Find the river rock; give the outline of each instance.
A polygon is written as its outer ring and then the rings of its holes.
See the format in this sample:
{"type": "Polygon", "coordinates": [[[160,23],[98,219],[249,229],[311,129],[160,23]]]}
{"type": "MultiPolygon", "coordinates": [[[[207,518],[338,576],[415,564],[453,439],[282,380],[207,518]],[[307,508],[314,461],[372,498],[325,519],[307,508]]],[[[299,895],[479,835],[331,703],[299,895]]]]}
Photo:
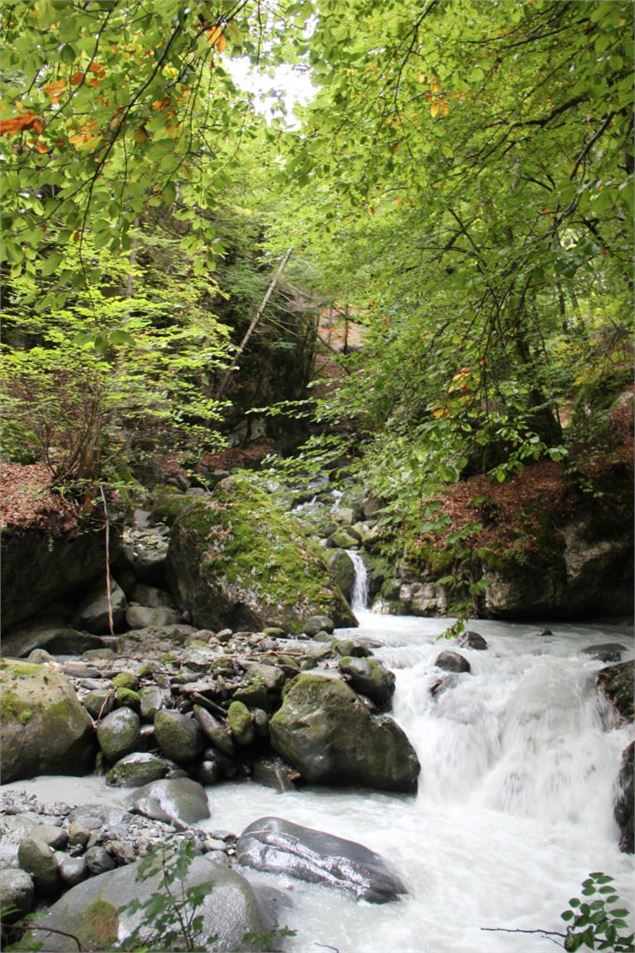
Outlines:
{"type": "Polygon", "coordinates": [[[163,708],[165,700],[164,693],[160,687],[154,684],[141,687],[140,694],[140,710],[141,718],[145,721],[153,722],[157,712],[163,708]]]}
{"type": "Polygon", "coordinates": [[[233,696],[234,700],[242,702],[250,708],[260,708],[271,713],[279,707],[282,689],[286,680],[285,672],[275,665],[255,664],[250,667],[247,674],[247,684],[236,691],[233,696]]]}
{"type": "Polygon", "coordinates": [[[233,701],[230,705],[228,711],[228,723],[231,733],[238,744],[242,746],[248,746],[252,744],[255,739],[256,732],[254,722],[251,713],[245,704],[239,701],[233,701]]]}
{"type": "Polygon", "coordinates": [[[395,900],[408,892],[399,877],[379,855],[358,843],[274,817],[264,817],[253,822],[241,834],[236,845],[236,851],[240,864],[260,870],[284,874],[293,878],[343,889],[353,893],[357,899],[380,903],[395,900]]]}
{"type": "Polygon", "coordinates": [[[0,661],[0,757],[2,765],[2,779],[4,783],[41,774],[81,774],[91,770],[94,764],[94,735],[90,718],[79,702],[69,681],[51,666],[4,659],[0,661]]]}
{"type": "Polygon", "coordinates": [[[469,648],[482,651],[488,649],[488,644],[483,636],[476,632],[472,631],[466,631],[458,638],[458,646],[465,648],[469,648]]]}
{"type": "Polygon", "coordinates": [[[3,923],[12,923],[27,915],[32,910],[34,899],[34,885],[33,880],[27,872],[18,868],[0,869],[0,917],[3,923]]]}
{"type": "Polygon", "coordinates": [[[181,614],[175,609],[163,607],[157,608],[153,608],[136,605],[130,605],[126,611],[125,618],[127,625],[132,629],[144,629],[150,627],[164,627],[178,624],[182,618],[181,614]]]}
{"type": "Polygon", "coordinates": [[[294,519],[283,511],[270,496],[247,481],[233,477],[218,486],[213,496],[189,497],[176,502],[179,511],[173,524],[168,559],[169,585],[181,607],[188,610],[194,623],[201,628],[217,630],[229,625],[234,629],[260,631],[267,626],[278,626],[295,635],[304,631],[304,622],[311,615],[326,614],[339,625],[357,625],[349,606],[332,579],[320,547],[300,532],[294,519]]]}
{"type": "Polygon", "coordinates": [[[132,588],[130,595],[130,601],[143,606],[154,608],[175,608],[172,596],[165,590],[139,583],[132,588]]]}
{"type": "Polygon", "coordinates": [[[133,710],[127,707],[122,707],[113,711],[104,718],[97,727],[97,738],[101,749],[107,759],[112,763],[135,750],[140,741],[140,731],[141,725],[139,717],[133,710]]]}
{"type": "Polygon", "coordinates": [[[165,777],[169,769],[169,765],[162,759],[153,754],[145,752],[134,752],[120,759],[108,772],[106,776],[106,783],[113,786],[130,787],[142,786],[165,777]]]}
{"type": "Polygon", "coordinates": [[[154,725],[157,743],[162,753],[167,757],[179,764],[187,764],[192,762],[200,753],[204,745],[201,731],[196,720],[189,716],[173,710],[161,710],[155,715],[154,725]]]}
{"type": "Polygon", "coordinates": [[[175,778],[156,781],[144,786],[130,795],[127,801],[130,810],[151,818],[182,826],[193,824],[210,816],[209,806],[205,792],[201,785],[189,778],[175,778]]]}
{"type": "Polygon", "coordinates": [[[35,649],[45,649],[50,655],[79,655],[88,649],[102,647],[102,641],[98,636],[83,632],[79,632],[58,620],[47,618],[34,619],[27,625],[22,627],[3,637],[2,642],[2,655],[12,657],[26,657],[35,649]]]}
{"type": "Polygon", "coordinates": [[[264,757],[256,760],[252,766],[252,779],[266,786],[271,787],[282,793],[296,789],[296,783],[301,777],[299,773],[292,768],[281,758],[271,757],[264,757]]]}
{"type": "Polygon", "coordinates": [[[605,662],[620,662],[622,657],[622,653],[626,651],[626,647],[620,643],[603,643],[601,644],[589,646],[581,650],[583,654],[589,655],[593,658],[605,662]]]}
{"type": "Polygon", "coordinates": [[[347,549],[356,548],[359,544],[359,540],[356,538],[357,534],[354,535],[349,529],[339,528],[329,536],[327,543],[329,547],[346,550],[347,549]]]}
{"type": "Polygon", "coordinates": [[[94,845],[86,850],[83,858],[90,876],[97,876],[113,869],[117,865],[112,856],[102,847],[98,845],[94,845]]]}
{"type": "Polygon", "coordinates": [[[82,699],[82,703],[84,707],[95,720],[102,718],[107,715],[113,710],[115,703],[114,693],[108,689],[93,689],[86,694],[82,699]]]}
{"type": "Polygon", "coordinates": [[[299,771],[304,779],[313,783],[336,785],[360,785],[383,790],[415,791],[420,766],[415,752],[401,728],[390,718],[373,719],[356,693],[341,680],[303,673],[295,679],[286,693],[282,706],[269,722],[272,748],[299,771]]]}
{"type": "Polygon", "coordinates": [[[330,571],[340,589],[349,602],[352,596],[355,580],[355,568],[352,560],[349,554],[343,549],[335,549],[327,558],[327,563],[330,571]]]}
{"type": "Polygon", "coordinates": [[[381,708],[389,708],[395,688],[395,676],[376,659],[372,658],[357,658],[345,656],[339,660],[339,668],[343,675],[347,675],[351,686],[355,691],[367,696],[381,708]]]}
{"type": "Polygon", "coordinates": [[[67,854],[60,854],[59,852],[56,856],[59,874],[62,880],[68,887],[72,887],[79,883],[87,877],[89,872],[86,860],[82,857],[78,857],[67,854]]]}
{"type": "MultiPolygon", "coordinates": [[[[109,604],[105,582],[100,582],[90,591],[77,608],[72,622],[77,628],[98,634],[106,634],[110,632],[109,615],[109,604]]],[[[123,589],[111,577],[111,598],[113,625],[115,629],[120,628],[124,620],[127,602],[123,589]]]]}
{"type": "Polygon", "coordinates": [[[450,650],[445,650],[438,655],[435,661],[435,666],[449,672],[464,673],[471,673],[471,666],[468,660],[464,658],[461,654],[450,650]]]}
{"type": "Polygon", "coordinates": [[[308,618],[307,619],[304,626],[304,633],[310,636],[314,636],[323,631],[328,633],[332,633],[335,627],[334,621],[329,616],[321,615],[315,615],[308,618]]]}
{"type": "Polygon", "coordinates": [[[600,670],[597,677],[597,684],[601,690],[619,713],[627,721],[632,722],[634,717],[635,661],[627,661],[615,665],[611,665],[600,670]]]}
{"type": "Polygon", "coordinates": [[[623,751],[620,769],[617,784],[617,795],[614,810],[615,818],[620,830],[620,839],[619,844],[620,850],[626,853],[635,853],[634,815],[635,801],[635,742],[631,742],[629,746],[623,751]]]}
{"type": "Polygon", "coordinates": [[[54,850],[42,841],[33,837],[28,837],[20,842],[17,859],[19,866],[31,876],[36,890],[40,894],[44,896],[54,895],[60,888],[61,884],[54,850]]]}
{"type": "Polygon", "coordinates": [[[195,705],[193,709],[193,713],[198,722],[200,727],[213,746],[213,747],[230,756],[234,756],[235,748],[234,743],[230,734],[213,715],[200,705],[195,705]]]}

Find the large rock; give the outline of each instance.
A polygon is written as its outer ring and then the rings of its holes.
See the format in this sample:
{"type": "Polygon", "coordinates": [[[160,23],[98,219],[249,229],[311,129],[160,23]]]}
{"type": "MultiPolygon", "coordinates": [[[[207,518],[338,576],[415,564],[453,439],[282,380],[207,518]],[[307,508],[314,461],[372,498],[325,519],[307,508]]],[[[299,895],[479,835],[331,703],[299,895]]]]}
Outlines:
{"type": "Polygon", "coordinates": [[[134,751],[140,742],[141,732],[141,725],[139,717],[133,710],[127,707],[123,707],[113,711],[102,720],[97,727],[97,738],[101,749],[108,761],[115,762],[126,755],[134,751]]]}
{"type": "Polygon", "coordinates": [[[154,725],[157,742],[162,753],[167,757],[180,764],[187,764],[193,761],[204,747],[202,732],[196,720],[190,716],[171,710],[159,710],[155,716],[154,725]]]}
{"type": "Polygon", "coordinates": [[[34,899],[34,886],[32,878],[26,871],[19,869],[0,869],[0,916],[3,922],[9,923],[20,919],[30,912],[34,899]]]}
{"type": "MultiPolygon", "coordinates": [[[[103,530],[67,532],[54,517],[49,522],[48,530],[38,526],[22,529],[8,527],[2,532],[1,549],[2,627],[5,632],[22,620],[32,617],[51,602],[68,594],[79,587],[91,583],[104,571],[105,551],[103,530]]],[[[111,528],[110,549],[112,559],[117,556],[120,546],[119,527],[114,524],[111,528]]]]}
{"type": "Polygon", "coordinates": [[[380,903],[396,900],[408,890],[380,855],[357,843],[275,817],[263,817],[250,824],[242,833],[236,845],[236,853],[240,863],[258,870],[284,874],[298,879],[351,891],[357,899],[380,903]]]}
{"type": "Polygon", "coordinates": [[[126,610],[125,617],[126,623],[130,629],[145,629],[149,627],[162,627],[171,626],[179,623],[182,618],[181,613],[173,608],[165,607],[158,607],[156,608],[137,605],[132,605],[126,610]]]}
{"type": "Polygon", "coordinates": [[[404,733],[392,719],[386,717],[379,719],[372,718],[363,702],[342,680],[303,673],[292,682],[281,707],[269,724],[272,747],[310,782],[334,785],[361,785],[384,790],[415,791],[420,767],[416,754],[404,733]]]}
{"type": "Polygon", "coordinates": [[[35,649],[41,648],[53,655],[78,655],[87,650],[103,647],[103,643],[99,636],[74,630],[62,621],[46,617],[41,617],[32,620],[26,625],[22,626],[3,637],[1,651],[2,656],[17,657],[26,657],[35,649]]]}
{"type": "Polygon", "coordinates": [[[134,752],[120,759],[108,772],[106,776],[106,783],[113,786],[128,787],[142,786],[165,777],[169,769],[168,763],[155,755],[147,752],[134,752]]]}
{"type": "Polygon", "coordinates": [[[168,578],[181,608],[187,609],[195,625],[216,630],[228,625],[235,629],[261,629],[267,626],[278,626],[294,634],[302,632],[305,619],[316,614],[328,615],[339,626],[353,626],[357,623],[344,597],[329,572],[321,548],[302,534],[294,519],[283,511],[262,490],[247,482],[233,478],[220,484],[213,495],[180,498],[175,504],[177,509],[168,554],[168,578]]]}
{"type": "Polygon", "coordinates": [[[189,778],[175,778],[156,781],[144,786],[130,795],[127,802],[131,811],[145,816],[181,826],[192,824],[209,817],[210,813],[206,794],[202,786],[189,778]]]}
{"type": "Polygon", "coordinates": [[[0,662],[0,756],[3,783],[34,777],[40,774],[83,774],[93,769],[95,745],[91,719],[80,704],[71,685],[63,675],[48,665],[38,665],[3,658],[0,662]]]}
{"type": "Polygon", "coordinates": [[[76,609],[73,619],[73,624],[78,628],[97,634],[107,634],[110,630],[110,610],[112,610],[113,629],[119,629],[124,621],[127,602],[124,590],[111,578],[111,591],[109,600],[105,581],[98,582],[94,587],[84,598],[76,609]]]}
{"type": "Polygon", "coordinates": [[[340,589],[349,602],[352,596],[355,580],[355,568],[352,560],[349,554],[343,549],[336,549],[328,555],[327,560],[329,569],[340,589]]]}
{"type": "Polygon", "coordinates": [[[634,810],[635,804],[635,742],[631,742],[629,746],[624,750],[617,782],[617,794],[614,811],[616,821],[620,830],[620,850],[627,853],[635,853],[635,845],[634,810]]]}
{"type": "Polygon", "coordinates": [[[435,666],[445,671],[460,673],[467,673],[471,672],[471,666],[468,660],[459,653],[449,650],[445,650],[438,655],[435,661],[435,666]]]}
{"type": "Polygon", "coordinates": [[[600,670],[597,677],[597,684],[619,713],[626,720],[632,723],[634,716],[635,661],[627,661],[614,665],[610,665],[600,670]]]}
{"type": "Polygon", "coordinates": [[[382,708],[389,708],[395,689],[395,676],[376,659],[372,658],[358,658],[345,656],[339,660],[339,668],[343,675],[347,676],[351,686],[355,691],[365,695],[382,708]]]}
{"type": "MultiPolygon", "coordinates": [[[[37,925],[45,928],[34,935],[48,953],[69,953],[69,937],[47,932],[46,927],[60,929],[77,937],[84,952],[112,950],[146,920],[135,946],[168,953],[176,949],[184,949],[170,933],[181,934],[176,916],[161,930],[153,929],[147,918],[144,905],[136,914],[122,911],[134,897],[143,905],[160,895],[168,897],[159,872],[145,879],[139,877],[141,860],[132,864],[100,875],[77,885],[46,911],[37,917],[37,925]]],[[[198,887],[211,887],[195,914],[203,916],[196,948],[213,950],[217,953],[234,953],[238,950],[260,949],[261,945],[242,942],[246,933],[264,933],[276,926],[271,912],[256,896],[248,882],[237,873],[204,857],[195,857],[186,875],[176,886],[187,890],[198,887]]]]}

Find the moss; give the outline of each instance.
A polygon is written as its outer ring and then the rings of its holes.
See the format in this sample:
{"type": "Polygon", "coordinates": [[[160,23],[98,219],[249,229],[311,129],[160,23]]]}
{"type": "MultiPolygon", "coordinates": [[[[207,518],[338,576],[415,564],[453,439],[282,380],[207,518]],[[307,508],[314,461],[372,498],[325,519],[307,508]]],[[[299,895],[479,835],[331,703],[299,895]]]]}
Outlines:
{"type": "Polygon", "coordinates": [[[118,935],[119,920],[114,906],[102,900],[96,900],[83,911],[81,935],[86,938],[90,937],[91,947],[99,949],[105,949],[114,945],[118,935]]]}
{"type": "Polygon", "coordinates": [[[30,708],[25,708],[18,714],[18,719],[22,725],[26,725],[32,718],[34,714],[33,710],[30,708]]]}
{"type": "Polygon", "coordinates": [[[132,689],[136,689],[138,685],[138,677],[129,672],[119,672],[113,679],[113,685],[115,688],[132,689]]]}
{"type": "Polygon", "coordinates": [[[118,707],[129,707],[137,710],[140,706],[141,700],[140,692],[125,687],[117,689],[115,696],[118,707]]]}
{"type": "Polygon", "coordinates": [[[0,662],[0,670],[8,671],[8,674],[14,677],[21,677],[32,676],[40,674],[42,670],[42,665],[10,659],[2,659],[0,662]]]}

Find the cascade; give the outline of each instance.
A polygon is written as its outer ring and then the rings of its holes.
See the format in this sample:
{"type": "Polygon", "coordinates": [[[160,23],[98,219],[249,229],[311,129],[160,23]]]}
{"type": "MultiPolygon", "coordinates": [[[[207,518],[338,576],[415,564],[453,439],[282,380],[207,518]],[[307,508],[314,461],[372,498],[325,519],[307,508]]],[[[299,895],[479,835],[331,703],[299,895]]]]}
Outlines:
{"type": "Polygon", "coordinates": [[[369,582],[367,568],[360,554],[354,550],[345,550],[353,563],[355,574],[355,578],[351,601],[351,607],[353,611],[366,609],[368,604],[368,592],[369,582]]]}

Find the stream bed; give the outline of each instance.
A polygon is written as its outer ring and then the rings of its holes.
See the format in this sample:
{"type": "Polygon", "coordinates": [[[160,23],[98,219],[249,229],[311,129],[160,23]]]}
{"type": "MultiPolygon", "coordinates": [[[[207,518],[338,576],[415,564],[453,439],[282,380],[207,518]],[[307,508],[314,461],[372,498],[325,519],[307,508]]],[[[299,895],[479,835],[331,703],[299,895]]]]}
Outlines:
{"type": "MultiPolygon", "coordinates": [[[[539,626],[480,621],[472,624],[488,641],[488,651],[461,650],[472,666],[471,674],[446,676],[449,686],[433,695],[428,691],[440,674],[433,661],[446,644],[438,641],[449,620],[382,615],[357,608],[360,628],[338,631],[338,635],[370,638],[382,644],[374,654],[397,674],[394,714],[417,751],[422,767],[417,796],[312,788],[282,794],[253,782],[208,787],[211,817],[203,826],[237,832],[262,815],[275,815],[363,843],[390,860],[412,893],[398,903],[375,905],[355,901],[344,893],[269,874],[270,881],[284,890],[291,902],[282,923],[298,932],[284,947],[292,953],[318,953],[326,947],[345,953],[535,953],[553,948],[553,940],[537,935],[483,932],[483,928],[564,930],[560,915],[591,870],[612,874],[622,899],[633,907],[633,856],[618,852],[618,829],[613,818],[614,787],[623,750],[634,736],[633,726],[617,726],[594,689],[595,675],[604,664],[580,653],[586,646],[615,640],[629,647],[624,657],[633,657],[631,632],[619,626],[553,625],[554,636],[538,636],[539,626]]],[[[4,786],[35,792],[40,799],[120,804],[127,794],[95,778],[42,778],[4,786]]]]}

